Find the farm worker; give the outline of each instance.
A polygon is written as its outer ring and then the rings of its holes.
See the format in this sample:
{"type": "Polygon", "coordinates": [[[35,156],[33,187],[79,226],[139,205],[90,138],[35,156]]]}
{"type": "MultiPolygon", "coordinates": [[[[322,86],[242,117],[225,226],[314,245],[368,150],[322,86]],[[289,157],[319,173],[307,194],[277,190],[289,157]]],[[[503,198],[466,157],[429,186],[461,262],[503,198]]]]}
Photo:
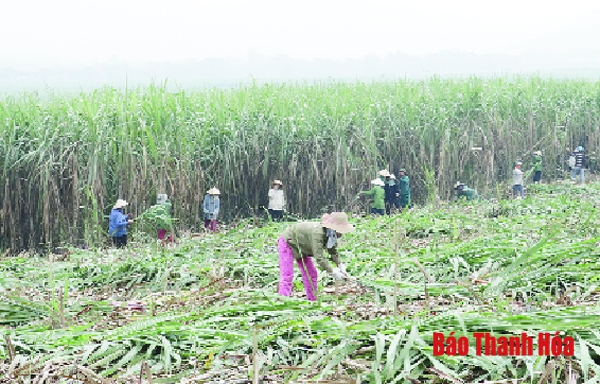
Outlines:
{"type": "Polygon", "coordinates": [[[408,176],[406,174],[406,169],[400,169],[398,175],[399,193],[399,197],[400,209],[407,208],[405,207],[410,207],[411,203],[410,181],[408,176]]]}
{"type": "Polygon", "coordinates": [[[319,266],[330,274],[338,281],[348,276],[345,265],[341,263],[337,249],[337,240],[344,234],[354,231],[354,227],[349,223],[347,214],[343,212],[334,212],[323,216],[321,222],[303,222],[295,224],[286,228],[279,238],[278,243],[280,273],[279,294],[286,296],[291,295],[294,272],[293,263],[295,259],[300,268],[307,298],[312,301],[316,300],[318,274],[313,261],[314,257],[319,266]],[[329,262],[324,256],[325,249],[337,267],[333,269],[329,262]]]}
{"type": "Polygon", "coordinates": [[[454,189],[456,190],[456,195],[457,199],[463,198],[463,197],[467,200],[477,200],[478,198],[478,194],[476,190],[471,188],[470,188],[463,183],[457,182],[455,185],[454,189]]]}
{"type": "Polygon", "coordinates": [[[394,174],[389,174],[386,178],[384,187],[385,191],[385,204],[386,212],[389,216],[394,206],[396,208],[400,208],[400,204],[399,200],[400,192],[399,185],[396,178],[394,174]]]}
{"type": "Polygon", "coordinates": [[[371,181],[372,188],[368,191],[364,191],[359,194],[373,197],[374,201],[370,212],[373,214],[385,215],[385,198],[386,192],[384,188],[385,184],[381,179],[378,178],[371,181]]]}
{"type": "Polygon", "coordinates": [[[588,170],[595,171],[599,170],[598,169],[598,159],[596,154],[593,150],[590,154],[590,156],[586,155],[585,158],[585,162],[588,170]]]}
{"type": "Polygon", "coordinates": [[[574,157],[574,166],[572,169],[572,179],[575,183],[578,175],[580,176],[581,183],[585,183],[584,166],[585,162],[585,158],[584,149],[582,146],[578,146],[574,152],[573,151],[572,157],[574,157]]]}
{"type": "Polygon", "coordinates": [[[171,243],[175,242],[172,230],[171,218],[172,210],[172,206],[167,194],[157,194],[157,205],[161,207],[162,209],[158,211],[159,215],[159,219],[157,233],[158,237],[161,241],[161,245],[164,246],[165,244],[165,240],[171,243]],[[165,239],[165,238],[168,232],[168,237],[165,239]]]}
{"type": "Polygon", "coordinates": [[[122,199],[118,199],[113,208],[110,214],[109,219],[109,233],[112,237],[114,245],[118,248],[122,248],[126,246],[127,242],[127,225],[133,223],[133,221],[130,214],[123,214],[123,208],[129,203],[122,199]]]}
{"type": "Polygon", "coordinates": [[[522,163],[520,162],[516,162],[515,167],[513,170],[513,196],[518,196],[522,198],[524,195],[523,176],[523,172],[521,169],[522,163]]]}
{"type": "Polygon", "coordinates": [[[283,211],[285,204],[285,200],[282,182],[279,180],[273,180],[271,190],[270,188],[268,192],[268,196],[269,200],[268,209],[269,214],[272,220],[280,220],[283,216],[283,211]]]}
{"type": "Polygon", "coordinates": [[[542,169],[542,164],[543,162],[542,155],[541,151],[535,151],[533,154],[533,169],[534,173],[533,182],[536,184],[540,182],[541,181],[542,169]]]}
{"type": "Polygon", "coordinates": [[[220,209],[220,197],[219,199],[220,192],[215,186],[209,190],[205,196],[203,204],[204,220],[204,228],[212,230],[213,232],[217,230],[217,225],[218,217],[220,209]]]}

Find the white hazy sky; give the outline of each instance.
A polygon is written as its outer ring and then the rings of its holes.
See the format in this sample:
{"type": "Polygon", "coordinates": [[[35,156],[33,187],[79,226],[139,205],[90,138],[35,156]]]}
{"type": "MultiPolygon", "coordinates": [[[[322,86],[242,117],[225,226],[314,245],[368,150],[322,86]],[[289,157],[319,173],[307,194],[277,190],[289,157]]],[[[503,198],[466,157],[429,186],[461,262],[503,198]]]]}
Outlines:
{"type": "Polygon", "coordinates": [[[214,0],[0,0],[0,67],[13,62],[46,64],[58,62],[75,63],[105,60],[113,56],[126,61],[202,59],[208,57],[244,57],[250,52],[271,55],[282,54],[297,58],[311,59],[316,58],[343,59],[371,54],[384,55],[395,52],[421,54],[450,49],[478,52],[505,52],[516,43],[565,32],[598,33],[597,19],[600,14],[600,1],[476,0],[396,0],[214,0]]]}

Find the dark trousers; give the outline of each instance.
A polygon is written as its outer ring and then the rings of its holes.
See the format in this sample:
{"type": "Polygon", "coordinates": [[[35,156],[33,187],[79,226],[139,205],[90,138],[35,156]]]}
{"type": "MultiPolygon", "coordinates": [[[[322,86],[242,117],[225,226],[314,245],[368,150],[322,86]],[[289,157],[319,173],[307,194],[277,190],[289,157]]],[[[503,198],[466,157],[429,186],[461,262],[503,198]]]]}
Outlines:
{"type": "Polygon", "coordinates": [[[371,208],[371,214],[378,214],[383,216],[384,214],[385,216],[385,210],[383,209],[371,208]]]}
{"type": "Polygon", "coordinates": [[[535,171],[533,179],[534,182],[538,182],[541,181],[542,171],[535,171]]]}
{"type": "Polygon", "coordinates": [[[118,248],[122,248],[126,246],[127,244],[127,235],[124,235],[120,236],[116,236],[112,238],[113,240],[113,244],[118,248]]]}
{"type": "Polygon", "coordinates": [[[513,196],[519,196],[524,197],[524,189],[523,185],[513,185],[513,196]]]}
{"type": "Polygon", "coordinates": [[[402,208],[398,199],[393,199],[395,200],[387,200],[385,203],[386,208],[385,210],[388,215],[390,215],[392,210],[395,208],[401,210],[401,208],[402,208]]]}
{"type": "Polygon", "coordinates": [[[272,220],[281,220],[283,217],[283,210],[278,210],[268,209],[268,212],[272,220]]]}

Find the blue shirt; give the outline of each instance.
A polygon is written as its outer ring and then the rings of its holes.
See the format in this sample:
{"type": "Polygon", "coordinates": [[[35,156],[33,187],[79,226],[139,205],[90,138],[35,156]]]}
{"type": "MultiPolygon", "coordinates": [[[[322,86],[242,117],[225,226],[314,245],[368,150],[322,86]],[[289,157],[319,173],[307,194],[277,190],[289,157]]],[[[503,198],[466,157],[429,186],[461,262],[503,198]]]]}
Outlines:
{"type": "Polygon", "coordinates": [[[211,220],[217,220],[220,208],[220,201],[219,197],[215,195],[211,195],[207,194],[205,197],[203,204],[204,219],[211,220]]]}
{"type": "Polygon", "coordinates": [[[127,234],[126,228],[129,215],[124,215],[120,209],[113,209],[109,217],[109,234],[114,237],[119,237],[127,234]]]}

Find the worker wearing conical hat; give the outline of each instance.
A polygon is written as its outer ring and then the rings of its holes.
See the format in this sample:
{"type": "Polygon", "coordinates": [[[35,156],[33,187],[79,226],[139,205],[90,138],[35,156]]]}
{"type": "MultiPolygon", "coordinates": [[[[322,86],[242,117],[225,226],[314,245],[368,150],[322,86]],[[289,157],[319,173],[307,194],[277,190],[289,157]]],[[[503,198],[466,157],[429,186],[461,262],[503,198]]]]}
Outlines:
{"type": "Polygon", "coordinates": [[[118,199],[113,208],[109,217],[109,233],[113,240],[113,244],[118,248],[124,248],[127,244],[127,225],[133,223],[133,221],[130,214],[123,214],[123,208],[128,205],[128,202],[122,199],[118,199]]]}
{"type": "Polygon", "coordinates": [[[217,230],[217,225],[218,217],[220,210],[220,198],[219,200],[220,191],[214,187],[209,190],[205,196],[203,204],[204,220],[204,228],[213,231],[213,232],[217,230]]]}
{"type": "Polygon", "coordinates": [[[380,215],[385,215],[385,188],[384,190],[385,183],[379,178],[378,178],[371,181],[372,188],[368,191],[364,191],[360,193],[360,194],[372,197],[373,198],[373,202],[371,210],[371,214],[380,215]]]}
{"type": "Polygon", "coordinates": [[[344,234],[354,231],[354,226],[348,222],[348,215],[343,212],[334,212],[330,214],[324,214],[320,222],[303,222],[292,225],[285,229],[278,240],[279,263],[280,271],[279,294],[286,296],[291,296],[294,273],[294,259],[300,268],[307,298],[312,301],[316,300],[318,272],[313,263],[313,257],[322,269],[330,273],[337,281],[349,277],[345,266],[341,261],[337,249],[338,238],[344,234]],[[324,255],[325,250],[329,254],[332,261],[337,265],[333,269],[324,255]]]}
{"type": "Polygon", "coordinates": [[[285,205],[285,199],[282,182],[279,180],[273,180],[271,190],[270,188],[268,192],[268,196],[269,200],[268,209],[269,214],[272,220],[281,220],[283,217],[283,212],[285,205]]]}

